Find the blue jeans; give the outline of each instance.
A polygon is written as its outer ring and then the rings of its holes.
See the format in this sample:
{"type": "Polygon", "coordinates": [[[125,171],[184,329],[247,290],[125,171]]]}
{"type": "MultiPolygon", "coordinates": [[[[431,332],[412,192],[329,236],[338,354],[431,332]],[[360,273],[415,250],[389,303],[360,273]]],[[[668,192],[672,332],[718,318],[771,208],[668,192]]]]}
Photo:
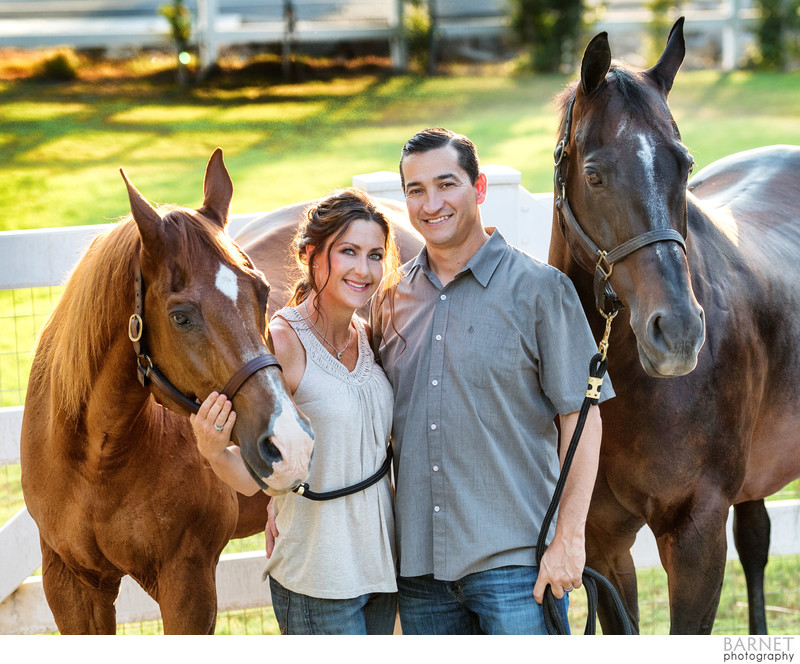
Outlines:
{"type": "MultiPolygon", "coordinates": [[[[547,634],[542,606],[535,601],[532,591],[539,573],[537,567],[509,566],[470,574],[454,582],[435,580],[432,575],[410,578],[401,576],[398,580],[400,617],[403,634],[422,635],[445,634],[497,634],[510,635],[547,634]]],[[[563,619],[567,625],[568,595],[557,602],[563,619]]]]}
{"type": "Polygon", "coordinates": [[[270,586],[274,611],[282,634],[305,635],[319,634],[324,635],[393,635],[397,606],[397,593],[376,593],[363,595],[352,599],[325,599],[312,597],[291,591],[270,577],[270,586]]]}

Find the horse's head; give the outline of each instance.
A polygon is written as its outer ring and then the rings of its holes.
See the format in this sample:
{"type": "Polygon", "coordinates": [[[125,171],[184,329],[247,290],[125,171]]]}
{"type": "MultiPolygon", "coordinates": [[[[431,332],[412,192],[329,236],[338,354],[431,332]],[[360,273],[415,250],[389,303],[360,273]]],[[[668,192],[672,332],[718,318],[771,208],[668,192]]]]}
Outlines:
{"type": "Polygon", "coordinates": [[[565,92],[562,98],[565,114],[561,129],[565,140],[565,166],[557,167],[556,195],[561,214],[555,214],[575,260],[585,269],[600,276],[599,286],[605,286],[604,273],[622,304],[628,307],[642,366],[651,376],[673,376],[686,374],[696,366],[698,353],[704,341],[704,314],[692,291],[685,246],[688,224],[686,186],[693,161],[682,141],[666,100],[685,53],[682,18],[673,27],[665,49],[657,64],[645,72],[613,64],[606,32],[592,39],[583,56],[580,82],[565,92]],[[608,252],[608,258],[598,254],[597,250],[608,252]]]}
{"type": "MultiPolygon", "coordinates": [[[[214,390],[220,391],[242,367],[255,359],[270,355],[266,313],[269,286],[264,277],[225,232],[234,185],[222,160],[222,151],[217,149],[209,161],[205,176],[203,205],[197,210],[174,208],[163,214],[153,208],[122,173],[128,188],[132,214],[142,240],[139,261],[143,286],[142,323],[132,325],[131,338],[137,345],[146,343],[147,355],[136,346],[140,365],[159,367],[155,375],[163,375],[184,396],[203,399],[214,390]]],[[[314,439],[308,420],[295,406],[287,390],[279,366],[268,366],[250,374],[232,398],[237,417],[232,435],[252,476],[268,494],[291,489],[306,478],[314,439]]],[[[158,402],[186,412],[186,402],[164,387],[164,381],[153,379],[151,389],[158,402]]]]}

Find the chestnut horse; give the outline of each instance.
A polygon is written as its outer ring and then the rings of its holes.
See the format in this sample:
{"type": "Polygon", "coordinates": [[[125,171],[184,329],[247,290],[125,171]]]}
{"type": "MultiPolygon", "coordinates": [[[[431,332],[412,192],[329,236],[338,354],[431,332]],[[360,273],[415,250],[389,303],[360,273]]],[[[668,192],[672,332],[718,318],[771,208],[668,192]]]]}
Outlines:
{"type": "Polygon", "coordinates": [[[125,178],[133,215],[96,239],[77,265],[40,338],[31,371],[21,435],[22,486],[26,504],[40,531],[44,591],[61,633],[115,633],[115,602],[123,575],[129,574],[159,603],[165,633],[213,633],[216,617],[215,568],[222,550],[231,537],[263,531],[267,501],[262,493],[248,502],[219,480],[198,454],[183,400],[151,377],[156,366],[190,404],[225,385],[235,373],[244,384],[228,388],[238,415],[233,435],[254,478],[269,492],[289,489],[305,479],[314,440],[308,420],[295,407],[269,351],[265,313],[269,288],[263,275],[225,233],[233,186],[218,149],[207,164],[202,208],[155,211],[125,178]]]}
{"type": "MultiPolygon", "coordinates": [[[[726,520],[733,505],[735,542],[748,579],[752,631],[764,631],[763,569],[767,559],[770,527],[763,500],[800,475],[800,381],[800,147],[778,146],[740,153],[713,163],[687,183],[693,162],[669,110],[667,97],[685,54],[682,18],[674,26],[658,63],[644,72],[613,63],[606,33],[598,34],[585,49],[579,82],[564,91],[556,176],[556,202],[549,261],[572,277],[598,339],[605,326],[598,307],[609,317],[622,305],[611,329],[608,370],[618,396],[602,405],[603,431],[600,466],[587,524],[587,565],[608,577],[619,591],[633,624],[638,627],[636,576],[630,548],[645,522],[653,531],[668,579],[672,633],[710,633],[717,612],[726,561],[726,520]]],[[[619,630],[607,605],[599,613],[606,634],[619,630]]]]}

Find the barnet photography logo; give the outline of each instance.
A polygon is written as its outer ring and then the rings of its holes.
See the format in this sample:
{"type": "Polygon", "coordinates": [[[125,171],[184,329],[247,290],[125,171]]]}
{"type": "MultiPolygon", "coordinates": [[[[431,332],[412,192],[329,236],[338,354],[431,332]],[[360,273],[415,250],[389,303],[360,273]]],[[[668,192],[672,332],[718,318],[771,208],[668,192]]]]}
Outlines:
{"type": "Polygon", "coordinates": [[[725,636],[723,662],[745,662],[749,663],[774,662],[794,662],[794,636],[757,637],[731,637],[725,636]]]}

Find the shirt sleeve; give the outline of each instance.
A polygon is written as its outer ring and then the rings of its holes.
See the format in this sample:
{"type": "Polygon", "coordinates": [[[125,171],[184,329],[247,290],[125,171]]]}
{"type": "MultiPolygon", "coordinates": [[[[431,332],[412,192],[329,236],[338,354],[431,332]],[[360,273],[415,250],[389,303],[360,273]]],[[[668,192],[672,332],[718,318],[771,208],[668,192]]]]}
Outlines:
{"type": "MultiPolygon", "coordinates": [[[[590,360],[597,352],[597,347],[583,309],[573,284],[565,275],[553,268],[539,291],[535,315],[537,355],[539,359],[539,373],[542,390],[559,414],[568,414],[579,410],[583,402],[588,382],[590,360]]],[[[600,402],[614,396],[610,380],[606,379],[603,385],[600,402]]]]}

